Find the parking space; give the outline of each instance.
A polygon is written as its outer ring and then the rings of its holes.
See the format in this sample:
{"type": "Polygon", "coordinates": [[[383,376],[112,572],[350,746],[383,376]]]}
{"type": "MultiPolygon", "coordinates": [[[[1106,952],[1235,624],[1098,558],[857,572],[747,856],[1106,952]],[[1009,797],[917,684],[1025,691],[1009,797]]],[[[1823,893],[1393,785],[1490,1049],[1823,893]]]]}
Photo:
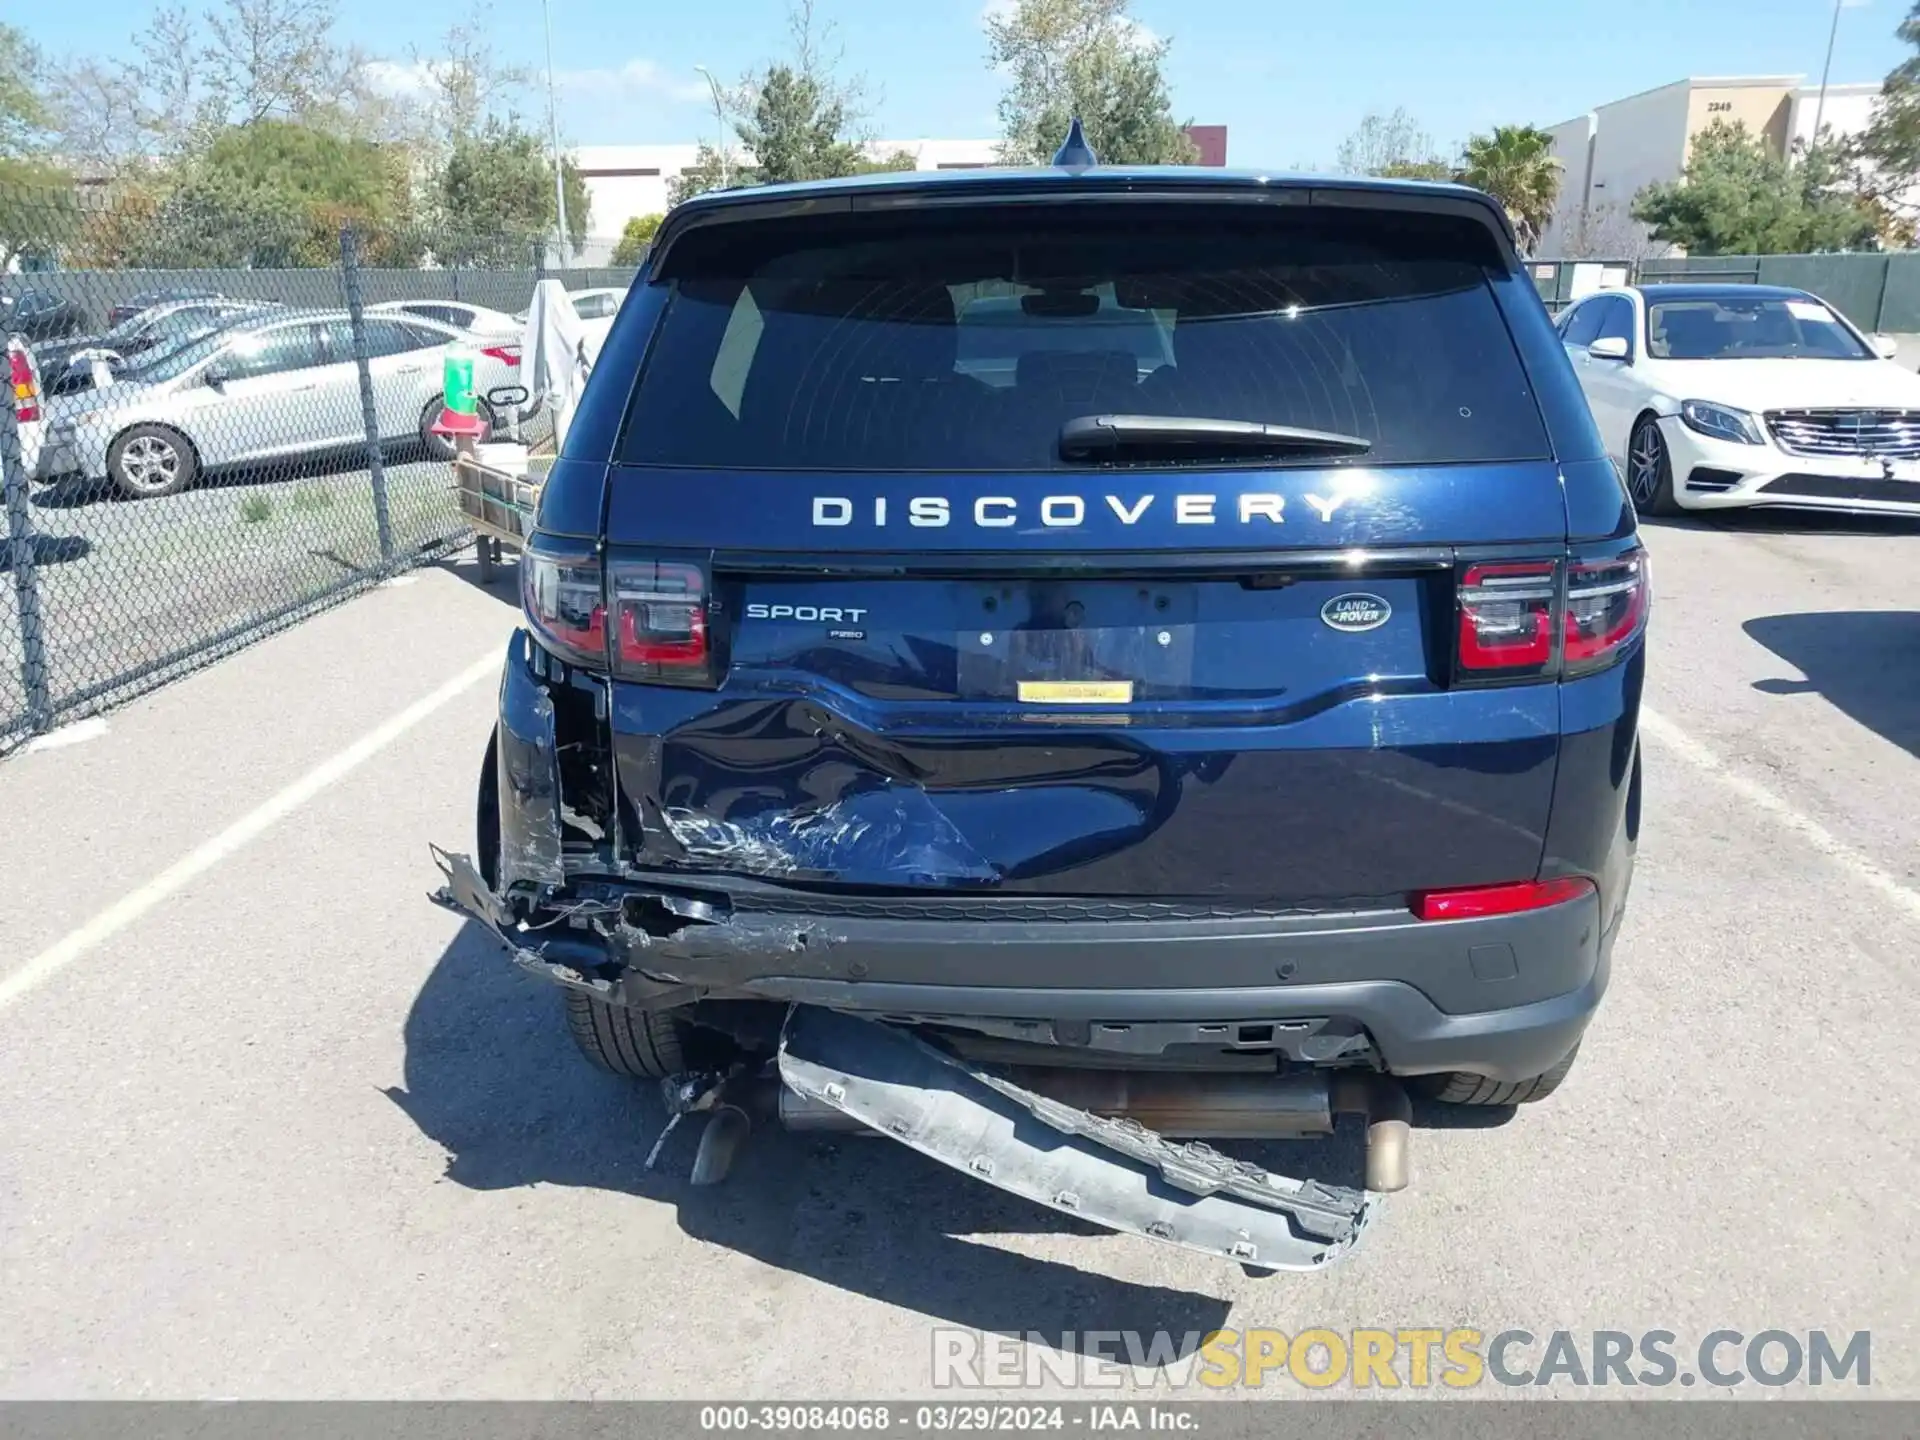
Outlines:
{"type": "MultiPolygon", "coordinates": [[[[0,812],[27,818],[8,861],[15,904],[0,957],[0,1251],[0,1392],[18,1396],[897,1396],[929,1393],[934,1326],[1033,1331],[1451,1327],[1872,1330],[1874,1395],[1920,1397],[1920,1219],[1905,1185],[1920,1151],[1920,1099],[1904,1082],[1920,1017],[1920,531],[1757,519],[1650,528],[1657,600],[1646,726],[1647,801],[1640,870],[1610,994],[1569,1082],[1549,1103],[1514,1114],[1421,1112],[1413,1182],[1354,1256],[1326,1273],[1258,1279],[1178,1250],[1079,1228],[880,1142],[759,1134],[725,1187],[687,1188],[693,1133],[677,1134],[656,1173],[641,1164],[661,1120],[652,1094],[593,1071],[572,1051],[554,993],[513,971],[482,933],[428,904],[430,841],[466,846],[499,651],[514,622],[509,582],[484,591],[463,566],[433,568],[345,605],[114,714],[103,737],[0,765],[0,812]]],[[[1357,1136],[1254,1150],[1279,1169],[1357,1180],[1357,1136]]]]}

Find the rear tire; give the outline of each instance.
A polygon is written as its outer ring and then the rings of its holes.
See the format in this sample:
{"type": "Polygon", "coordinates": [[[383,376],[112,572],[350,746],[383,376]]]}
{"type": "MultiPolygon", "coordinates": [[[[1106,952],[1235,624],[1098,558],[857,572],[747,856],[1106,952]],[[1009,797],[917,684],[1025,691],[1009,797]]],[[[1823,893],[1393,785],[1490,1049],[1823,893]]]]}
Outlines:
{"type": "Polygon", "coordinates": [[[1627,474],[1629,493],[1639,514],[1650,516],[1672,516],[1681,512],[1674,494],[1671,458],[1656,417],[1641,416],[1634,428],[1629,445],[1627,474]]]}
{"type": "Polygon", "coordinates": [[[687,1026],[668,1012],[648,1012],[612,1005],[577,990],[565,991],[567,1019],[572,1038],[589,1061],[607,1072],[632,1078],[657,1079],[689,1069],[687,1026]]]}
{"type": "Polygon", "coordinates": [[[142,423],[132,426],[114,439],[109,449],[107,467],[110,480],[122,496],[132,499],[151,499],[172,495],[189,486],[197,474],[198,462],[192,446],[181,433],[159,424],[142,423]]]}
{"type": "Polygon", "coordinates": [[[1413,1078],[1409,1084],[1427,1098],[1449,1104],[1473,1106],[1510,1106],[1541,1101],[1555,1092],[1567,1076],[1580,1050],[1577,1044],[1571,1052],[1547,1072],[1518,1082],[1502,1083],[1471,1073],[1455,1072],[1413,1078]]]}
{"type": "MultiPolygon", "coordinates": [[[[577,990],[563,991],[568,1028],[577,1046],[591,1063],[610,1073],[633,1078],[657,1079],[689,1069],[688,1052],[703,1049],[688,1032],[692,1028],[669,1012],[644,1012],[613,1005],[577,990]]],[[[498,728],[488,740],[478,787],[476,826],[477,849],[482,876],[491,888],[499,885],[500,818],[498,776],[498,728]]]]}

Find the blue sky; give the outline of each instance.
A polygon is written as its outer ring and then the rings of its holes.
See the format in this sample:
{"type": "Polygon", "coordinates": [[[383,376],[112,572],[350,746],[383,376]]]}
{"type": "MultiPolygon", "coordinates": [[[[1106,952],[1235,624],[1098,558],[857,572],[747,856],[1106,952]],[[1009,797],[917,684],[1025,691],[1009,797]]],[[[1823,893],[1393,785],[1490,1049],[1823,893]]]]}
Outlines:
{"type": "MultiPolygon", "coordinates": [[[[1195,0],[1134,0],[1138,21],[1174,41],[1169,64],[1175,103],[1183,118],[1230,126],[1230,164],[1328,166],[1339,142],[1370,109],[1407,108],[1443,147],[1497,122],[1559,122],[1603,102],[1692,74],[1819,74],[1833,11],[1828,0],[1195,0]]],[[[785,0],[551,0],[564,138],[578,144],[693,140],[713,132],[700,63],[729,80],[783,46],[785,0]]],[[[981,0],[817,0],[820,13],[837,23],[848,69],[866,73],[878,92],[873,125],[886,137],[993,135],[998,84],[985,64],[981,0]]],[[[460,0],[338,0],[341,36],[399,60],[473,8],[460,0]]],[[[91,0],[84,5],[34,7],[22,18],[28,33],[53,53],[103,47],[103,37],[131,35],[151,11],[151,0],[91,0]]],[[[1834,83],[1880,79],[1903,55],[1894,32],[1907,0],[1847,0],[1833,67],[1834,83]]],[[[492,11],[492,31],[502,54],[538,67],[544,60],[536,0],[513,0],[492,11]]]]}

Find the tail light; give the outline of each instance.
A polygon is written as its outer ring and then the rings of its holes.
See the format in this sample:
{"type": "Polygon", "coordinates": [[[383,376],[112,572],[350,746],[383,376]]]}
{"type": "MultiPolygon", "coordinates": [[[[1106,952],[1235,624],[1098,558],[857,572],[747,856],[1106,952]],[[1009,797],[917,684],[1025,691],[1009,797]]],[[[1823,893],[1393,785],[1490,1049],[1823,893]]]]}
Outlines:
{"type": "Polygon", "coordinates": [[[1635,550],[1617,558],[1570,564],[1567,574],[1567,600],[1564,622],[1564,665],[1568,674],[1582,673],[1602,667],[1643,630],[1650,605],[1650,576],[1646,552],[1635,550]]]}
{"type": "Polygon", "coordinates": [[[497,360],[516,368],[521,364],[522,354],[522,346],[515,344],[505,344],[485,348],[482,353],[487,357],[497,360]]]}
{"type": "Polygon", "coordinates": [[[1650,605],[1650,579],[1647,553],[1637,547],[1619,555],[1561,563],[1548,561],[1470,564],[1460,573],[1457,590],[1458,629],[1456,663],[1459,680],[1468,683],[1583,675],[1611,665],[1644,630],[1650,605]]]}
{"type": "Polygon", "coordinates": [[[1410,908],[1418,919],[1425,921],[1441,921],[1508,915],[1545,908],[1575,900],[1594,892],[1592,881],[1582,878],[1562,878],[1477,887],[1416,892],[1410,898],[1410,908]]]}
{"type": "Polygon", "coordinates": [[[540,542],[523,554],[521,566],[524,613],[544,646],[567,661],[627,680],[706,687],[717,682],[709,616],[710,589],[702,566],[689,562],[616,557],[604,566],[595,551],[540,542]]]}
{"type": "Polygon", "coordinates": [[[520,566],[523,608],[536,633],[548,649],[574,663],[601,669],[606,667],[606,608],[598,555],[591,550],[561,551],[524,551],[520,566]]]}
{"type": "Polygon", "coordinates": [[[1552,561],[1503,564],[1476,564],[1467,568],[1459,583],[1459,665],[1469,673],[1515,675],[1547,672],[1554,658],[1553,629],[1557,566],[1552,561]]]}
{"type": "Polygon", "coordinates": [[[676,562],[621,560],[611,566],[608,586],[617,623],[614,657],[616,669],[640,680],[692,674],[704,678],[711,666],[706,591],[702,571],[694,565],[676,562]]]}
{"type": "Polygon", "coordinates": [[[31,364],[25,350],[17,343],[9,343],[8,354],[11,390],[17,421],[23,424],[41,419],[39,397],[31,364]]]}

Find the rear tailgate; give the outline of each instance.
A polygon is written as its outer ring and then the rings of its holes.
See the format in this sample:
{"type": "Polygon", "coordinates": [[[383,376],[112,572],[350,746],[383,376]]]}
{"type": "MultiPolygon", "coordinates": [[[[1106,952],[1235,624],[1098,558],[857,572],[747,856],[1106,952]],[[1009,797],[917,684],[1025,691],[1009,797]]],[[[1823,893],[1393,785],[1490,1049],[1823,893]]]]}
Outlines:
{"type": "Polygon", "coordinates": [[[1455,677],[1456,590],[1464,559],[1554,560],[1565,554],[1566,514],[1544,430],[1486,280],[1485,236],[1397,217],[1138,222],[1124,241],[1082,216],[1024,217],[1018,237],[942,219],[939,231],[772,233],[758,246],[734,237],[707,257],[681,239],[679,275],[606,490],[607,563],[655,578],[629,587],[648,664],[615,676],[610,723],[626,833],[640,865],[857,887],[954,887],[1338,908],[1430,888],[1525,879],[1538,870],[1558,748],[1558,692],[1550,682],[1466,687],[1455,677]],[[1122,454],[1109,463],[1069,463],[1055,447],[1062,422],[1091,413],[1235,417],[1358,438],[1365,453],[1122,454]],[[1031,331],[1004,365],[957,341],[982,293],[1002,334],[1011,293],[1031,331]],[[700,635],[691,645],[672,591],[697,587],[700,635]],[[1146,334],[1130,353],[1102,351],[1119,332],[1146,334]]]}

